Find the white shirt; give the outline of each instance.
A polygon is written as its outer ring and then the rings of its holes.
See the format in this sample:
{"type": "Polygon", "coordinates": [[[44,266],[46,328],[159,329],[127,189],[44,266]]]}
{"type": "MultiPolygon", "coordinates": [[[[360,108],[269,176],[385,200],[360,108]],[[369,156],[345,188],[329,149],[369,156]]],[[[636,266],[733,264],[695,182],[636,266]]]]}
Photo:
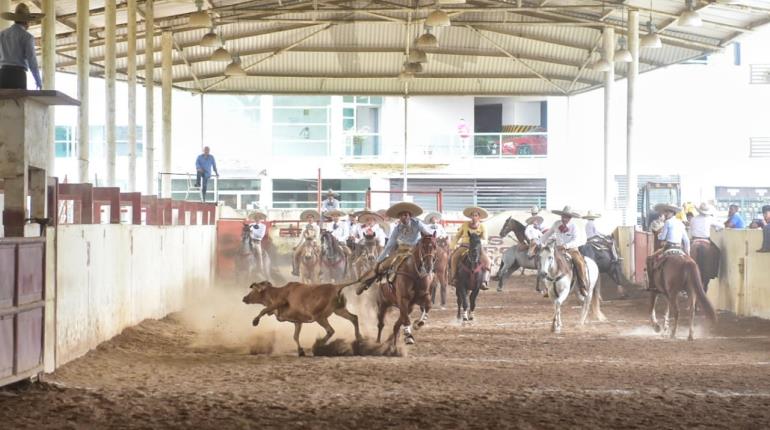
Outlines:
{"type": "Polygon", "coordinates": [[[586,236],[588,238],[594,237],[599,235],[594,222],[593,220],[588,220],[585,226],[586,236]]]}
{"type": "Polygon", "coordinates": [[[358,244],[363,244],[365,240],[365,234],[372,235],[370,234],[374,233],[380,247],[385,245],[386,234],[378,224],[374,224],[373,226],[363,225],[359,225],[359,228],[357,229],[356,240],[358,244]]]}
{"type": "Polygon", "coordinates": [[[443,238],[448,237],[448,235],[442,225],[438,223],[434,223],[436,224],[426,224],[426,228],[430,231],[436,234],[436,238],[443,238]]]}
{"type": "Polygon", "coordinates": [[[266,225],[259,223],[252,223],[249,225],[250,229],[250,238],[253,240],[261,240],[264,238],[266,231],[266,225]]]}
{"type": "Polygon", "coordinates": [[[327,212],[333,210],[339,210],[340,206],[340,204],[338,200],[333,198],[330,200],[328,198],[323,201],[322,206],[322,212],[327,212]]]}
{"type": "Polygon", "coordinates": [[[533,224],[529,224],[526,228],[524,233],[526,238],[530,241],[537,241],[541,238],[543,234],[541,230],[537,225],[533,224]]]}
{"type": "Polygon", "coordinates": [[[361,230],[361,224],[357,222],[352,224],[348,223],[349,227],[348,231],[348,235],[351,236],[356,239],[358,238],[360,230],[361,230]]]}
{"type": "Polygon", "coordinates": [[[319,241],[320,235],[320,230],[317,224],[307,224],[302,230],[299,236],[298,242],[297,242],[296,246],[301,246],[305,241],[305,231],[312,230],[314,239],[319,241]]]}
{"type": "Polygon", "coordinates": [[[540,243],[547,243],[548,239],[553,236],[556,242],[557,246],[562,246],[567,249],[574,249],[585,244],[585,240],[580,237],[575,224],[572,220],[566,225],[565,231],[561,232],[562,222],[560,219],[554,223],[551,229],[540,238],[540,243]]]}
{"type": "Polygon", "coordinates": [[[680,220],[675,217],[671,217],[665,221],[664,225],[659,234],[658,239],[683,247],[685,252],[689,253],[689,247],[690,243],[687,235],[685,226],[680,220]]]}
{"type": "Polygon", "coordinates": [[[712,225],[717,230],[721,230],[723,226],[716,221],[715,216],[699,214],[691,219],[690,224],[690,236],[693,238],[709,238],[712,225]]]}
{"type": "Polygon", "coordinates": [[[333,237],[344,244],[348,238],[348,221],[338,221],[336,222],[330,222],[326,224],[326,229],[331,232],[333,237]]]}

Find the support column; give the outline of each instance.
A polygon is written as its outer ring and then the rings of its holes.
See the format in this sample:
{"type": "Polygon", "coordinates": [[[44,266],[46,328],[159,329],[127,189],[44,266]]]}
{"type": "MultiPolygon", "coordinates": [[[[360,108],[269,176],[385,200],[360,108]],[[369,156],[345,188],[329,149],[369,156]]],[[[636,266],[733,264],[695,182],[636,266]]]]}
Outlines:
{"type": "Polygon", "coordinates": [[[137,190],[136,183],[136,165],[137,153],[136,130],[136,85],[137,81],[136,72],[136,31],[137,5],[136,0],[127,0],[127,72],[128,94],[128,141],[129,149],[128,172],[128,188],[129,192],[134,192],[137,190]]]}
{"type": "Polygon", "coordinates": [[[145,78],[146,100],[145,136],[144,147],[144,153],[146,169],[145,178],[145,195],[153,195],[155,182],[154,149],[154,47],[154,0],[147,0],[145,3],[145,78]]]}
{"type": "Polygon", "coordinates": [[[77,0],[77,54],[78,98],[81,103],[78,116],[78,171],[79,173],[78,182],[83,183],[89,182],[90,178],[89,163],[90,158],[89,133],[89,90],[88,86],[89,82],[90,56],[89,48],[90,36],[89,30],[90,24],[89,0],[77,0]]]}
{"type": "MultiPolygon", "coordinates": [[[[626,154],[627,195],[628,197],[626,208],[626,225],[636,225],[637,215],[637,196],[638,192],[637,173],[634,164],[634,150],[633,146],[635,135],[634,124],[635,106],[635,88],[639,67],[639,41],[638,10],[628,10],[628,44],[629,50],[632,56],[632,62],[628,65],[627,82],[627,131],[626,154]]],[[[643,213],[647,209],[643,208],[643,213]]]]}
{"type": "MultiPolygon", "coordinates": [[[[42,7],[45,16],[42,22],[42,54],[43,90],[55,90],[55,67],[56,55],[55,50],[56,46],[55,35],[56,13],[54,5],[54,0],[43,0],[42,7]]],[[[50,106],[48,116],[49,120],[48,131],[48,145],[49,149],[48,164],[46,168],[48,175],[55,176],[55,108],[50,106]]]]}
{"type": "Polygon", "coordinates": [[[611,66],[605,73],[604,88],[604,137],[603,160],[603,201],[605,210],[610,210],[612,207],[612,197],[610,191],[613,178],[609,169],[609,149],[611,145],[612,105],[611,101],[614,82],[615,77],[613,60],[615,47],[615,34],[613,28],[605,28],[603,34],[603,58],[610,62],[611,66]]]}
{"type": "Polygon", "coordinates": [[[107,186],[112,187],[116,186],[116,89],[115,85],[116,77],[116,0],[105,0],[105,79],[106,101],[106,128],[105,132],[106,142],[107,186]]]}
{"type": "MultiPolygon", "coordinates": [[[[163,172],[171,172],[172,140],[172,82],[173,76],[172,72],[173,62],[172,56],[173,46],[173,34],[169,31],[164,31],[162,35],[162,137],[163,141],[162,164],[163,172]]],[[[171,177],[164,174],[162,182],[162,192],[164,198],[171,198],[171,177]]]]}
{"type": "Polygon", "coordinates": [[[404,145],[403,152],[404,150],[403,158],[403,179],[402,196],[401,201],[405,201],[407,193],[408,171],[408,160],[407,155],[408,147],[407,142],[408,144],[408,97],[406,94],[404,97],[404,145]]]}
{"type": "MultiPolygon", "coordinates": [[[[0,0],[0,13],[5,12],[11,12],[11,4],[10,0],[0,0]]],[[[2,30],[8,28],[13,23],[10,21],[8,21],[4,19],[0,18],[0,30],[2,30]]]]}

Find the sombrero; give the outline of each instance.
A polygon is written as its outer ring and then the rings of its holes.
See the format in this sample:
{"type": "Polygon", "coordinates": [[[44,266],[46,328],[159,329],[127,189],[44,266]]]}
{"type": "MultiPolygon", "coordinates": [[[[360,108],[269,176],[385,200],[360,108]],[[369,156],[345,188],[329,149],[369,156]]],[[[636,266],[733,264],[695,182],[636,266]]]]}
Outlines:
{"type": "Polygon", "coordinates": [[[531,207],[530,211],[533,216],[538,214],[540,211],[539,207],[535,205],[531,207]]]}
{"type": "Polygon", "coordinates": [[[8,12],[4,12],[0,14],[2,18],[9,21],[20,22],[33,22],[41,20],[46,14],[40,13],[31,13],[27,5],[23,3],[21,3],[16,6],[14,13],[8,12]]]}
{"type": "Polygon", "coordinates": [[[573,211],[569,205],[568,205],[563,208],[563,210],[553,210],[552,213],[558,215],[562,216],[566,216],[575,218],[579,218],[580,214],[576,212],[573,211]]]}
{"type": "Polygon", "coordinates": [[[544,220],[543,217],[539,216],[538,214],[527,219],[526,222],[527,225],[534,223],[534,221],[539,220],[539,223],[543,223],[544,220]]]}
{"type": "Polygon", "coordinates": [[[330,210],[324,213],[325,218],[326,217],[332,217],[336,216],[338,217],[342,217],[346,215],[345,213],[339,210],[330,210]]]}
{"type": "Polygon", "coordinates": [[[327,196],[331,195],[334,196],[335,194],[333,190],[334,189],[329,189],[326,194],[327,196]]]}
{"type": "Polygon", "coordinates": [[[583,219],[592,220],[596,219],[601,217],[601,214],[595,213],[593,213],[590,209],[585,216],[584,214],[583,219]]]}
{"type": "Polygon", "coordinates": [[[385,209],[381,209],[376,211],[376,214],[380,216],[382,219],[384,221],[391,217],[387,216],[387,212],[385,209]]]}
{"type": "Polygon", "coordinates": [[[702,202],[696,209],[700,214],[707,215],[713,215],[713,209],[708,203],[702,202]]]}
{"type": "Polygon", "coordinates": [[[316,210],[312,209],[309,209],[304,211],[300,214],[300,218],[303,222],[307,217],[311,215],[317,220],[321,219],[320,218],[319,214],[316,210]]]}
{"type": "Polygon", "coordinates": [[[255,210],[249,214],[249,217],[257,221],[261,219],[267,219],[267,214],[266,214],[260,210],[255,210]]]}
{"type": "Polygon", "coordinates": [[[408,212],[413,216],[419,216],[423,211],[421,207],[413,203],[409,202],[398,202],[393,205],[386,211],[386,215],[392,218],[398,218],[401,213],[408,212]]]}
{"type": "Polygon", "coordinates": [[[486,210],[480,207],[473,206],[471,207],[466,207],[463,211],[463,215],[469,218],[471,218],[472,214],[476,212],[480,213],[480,219],[484,219],[488,218],[489,214],[486,210]]]}
{"type": "Polygon", "coordinates": [[[426,216],[425,214],[424,220],[429,223],[432,218],[437,218],[439,222],[440,221],[442,220],[442,214],[434,211],[433,212],[429,212],[426,216]]]}
{"type": "Polygon", "coordinates": [[[359,222],[363,223],[367,223],[371,218],[375,222],[380,222],[384,219],[378,214],[367,210],[356,212],[359,222]]]}
{"type": "Polygon", "coordinates": [[[672,211],[670,212],[678,213],[681,209],[677,206],[676,206],[669,204],[664,203],[660,203],[660,204],[655,205],[654,210],[657,212],[672,211]]]}

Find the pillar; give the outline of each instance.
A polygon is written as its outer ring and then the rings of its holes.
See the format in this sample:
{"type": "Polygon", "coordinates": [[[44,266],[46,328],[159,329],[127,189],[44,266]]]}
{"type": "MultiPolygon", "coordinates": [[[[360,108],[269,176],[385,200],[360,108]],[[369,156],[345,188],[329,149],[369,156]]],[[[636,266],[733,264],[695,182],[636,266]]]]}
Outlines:
{"type": "Polygon", "coordinates": [[[145,180],[145,195],[153,195],[155,178],[154,155],[154,47],[154,0],[147,0],[145,3],[145,78],[146,100],[145,136],[144,147],[144,153],[146,169],[145,180]]]}
{"type": "Polygon", "coordinates": [[[128,143],[129,149],[128,172],[128,188],[129,192],[136,192],[136,163],[137,153],[136,130],[136,85],[137,81],[136,68],[136,36],[137,28],[136,24],[137,12],[137,5],[136,0],[127,0],[127,73],[128,95],[128,143]]]}
{"type": "Polygon", "coordinates": [[[79,174],[78,181],[82,183],[89,182],[90,177],[89,166],[90,155],[89,136],[89,120],[88,116],[89,108],[89,80],[90,58],[89,47],[90,35],[89,31],[90,21],[89,0],[77,0],[77,56],[78,98],[81,103],[78,115],[78,170],[79,174]]]}
{"type": "Polygon", "coordinates": [[[628,44],[629,50],[632,56],[632,62],[628,64],[627,81],[627,129],[626,156],[627,194],[628,198],[626,206],[626,225],[636,225],[637,215],[637,196],[638,192],[637,173],[634,164],[634,149],[633,145],[635,136],[634,123],[635,108],[636,104],[635,99],[635,86],[638,74],[639,64],[639,37],[638,14],[638,10],[628,10],[628,44]]]}
{"type": "Polygon", "coordinates": [[[107,187],[114,187],[116,184],[116,89],[115,85],[116,79],[116,0],[105,0],[105,75],[106,111],[105,120],[106,124],[105,135],[106,141],[107,187]]]}
{"type": "MultiPolygon", "coordinates": [[[[162,162],[162,167],[164,173],[171,173],[172,139],[172,95],[173,63],[172,59],[173,47],[173,34],[169,31],[164,31],[161,39],[162,49],[162,137],[163,141],[162,162]]],[[[162,182],[162,192],[164,198],[171,198],[171,177],[164,174],[162,182]]]]}
{"type": "MultiPolygon", "coordinates": [[[[54,90],[55,86],[56,36],[55,32],[56,18],[56,13],[54,5],[54,0],[43,0],[42,7],[45,16],[42,23],[42,68],[43,90],[54,90]]],[[[49,110],[49,118],[48,141],[49,151],[47,171],[49,175],[55,176],[55,108],[51,107],[49,110]]]]}
{"type": "Polygon", "coordinates": [[[612,95],[612,90],[615,78],[613,57],[615,48],[615,34],[613,28],[605,28],[603,34],[603,53],[602,57],[610,62],[611,66],[605,73],[604,80],[604,137],[603,160],[603,202],[606,211],[612,209],[612,196],[610,194],[611,185],[613,180],[609,167],[609,149],[611,145],[612,105],[611,101],[612,95]]]}

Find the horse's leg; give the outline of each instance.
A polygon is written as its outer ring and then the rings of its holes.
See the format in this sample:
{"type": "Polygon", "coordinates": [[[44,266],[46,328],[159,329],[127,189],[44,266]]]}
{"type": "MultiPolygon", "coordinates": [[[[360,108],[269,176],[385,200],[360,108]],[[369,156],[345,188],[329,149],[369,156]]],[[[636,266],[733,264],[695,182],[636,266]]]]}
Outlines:
{"type": "Polygon", "coordinates": [[[464,294],[462,291],[462,287],[458,285],[455,288],[457,303],[457,314],[456,318],[458,321],[461,320],[461,314],[462,298],[462,294],[464,294]]]}
{"type": "Polygon", "coordinates": [[[320,325],[324,328],[326,332],[326,336],[322,339],[322,344],[326,344],[334,334],[335,332],[331,325],[329,323],[327,319],[328,318],[318,318],[317,322],[320,325]]]}
{"type": "Polygon", "coordinates": [[[554,313],[552,321],[552,325],[551,332],[556,333],[560,332],[560,323],[556,324],[559,318],[560,312],[560,304],[558,298],[553,301],[554,307],[554,313]]]}
{"type": "Polygon", "coordinates": [[[690,291],[690,320],[688,340],[693,342],[694,338],[694,325],[696,310],[697,297],[694,291],[690,291]]]}
{"type": "Polygon", "coordinates": [[[436,294],[436,289],[437,291],[436,284],[436,283],[440,282],[439,281],[437,276],[432,283],[431,286],[431,303],[434,304],[435,304],[436,294]]]}
{"type": "Polygon", "coordinates": [[[440,284],[440,289],[441,305],[442,309],[444,309],[446,305],[447,295],[447,277],[449,277],[445,274],[441,276],[439,280],[440,284]]]}
{"type": "Polygon", "coordinates": [[[584,325],[587,318],[590,306],[592,300],[593,292],[590,288],[587,295],[584,299],[581,309],[580,317],[580,321],[579,323],[581,326],[584,325]]]}
{"type": "Polygon", "coordinates": [[[602,300],[601,293],[601,275],[599,274],[594,287],[592,297],[591,309],[593,317],[598,321],[606,321],[607,319],[601,310],[601,304],[602,300]]]}
{"type": "Polygon", "coordinates": [[[503,289],[503,281],[505,273],[505,262],[504,258],[501,258],[500,266],[497,273],[498,285],[496,290],[500,293],[503,289]]]}
{"type": "Polygon", "coordinates": [[[297,349],[299,357],[305,356],[305,353],[300,344],[300,333],[302,325],[302,323],[298,322],[294,322],[295,326],[294,335],[293,337],[297,345],[297,349]]]}
{"type": "Polygon", "coordinates": [[[474,313],[476,305],[476,300],[478,295],[480,291],[480,288],[476,288],[471,292],[470,297],[470,303],[469,320],[473,320],[474,318],[474,313]]]}
{"type": "Polygon", "coordinates": [[[462,293],[462,302],[463,312],[462,317],[463,321],[467,321],[468,320],[468,316],[467,311],[469,306],[468,299],[468,297],[469,293],[463,282],[462,293]]]}
{"type": "Polygon", "coordinates": [[[658,293],[654,291],[650,291],[650,321],[653,328],[656,333],[661,332],[661,327],[658,323],[656,316],[656,302],[657,304],[658,293]]]}
{"type": "Polygon", "coordinates": [[[678,292],[677,294],[669,295],[671,296],[669,300],[669,305],[673,319],[673,325],[671,331],[670,336],[673,340],[675,338],[678,325],[679,312],[678,299],[678,292]]]}
{"type": "Polygon", "coordinates": [[[378,323],[377,328],[378,326],[377,342],[380,343],[381,341],[381,337],[382,331],[384,327],[384,321],[385,315],[387,311],[387,306],[381,304],[379,305],[378,306],[378,312],[377,316],[378,320],[378,323]]]}
{"type": "Polygon", "coordinates": [[[353,324],[355,333],[356,340],[360,341],[362,338],[359,327],[358,316],[349,312],[344,306],[334,311],[336,314],[348,320],[353,324]]]}

